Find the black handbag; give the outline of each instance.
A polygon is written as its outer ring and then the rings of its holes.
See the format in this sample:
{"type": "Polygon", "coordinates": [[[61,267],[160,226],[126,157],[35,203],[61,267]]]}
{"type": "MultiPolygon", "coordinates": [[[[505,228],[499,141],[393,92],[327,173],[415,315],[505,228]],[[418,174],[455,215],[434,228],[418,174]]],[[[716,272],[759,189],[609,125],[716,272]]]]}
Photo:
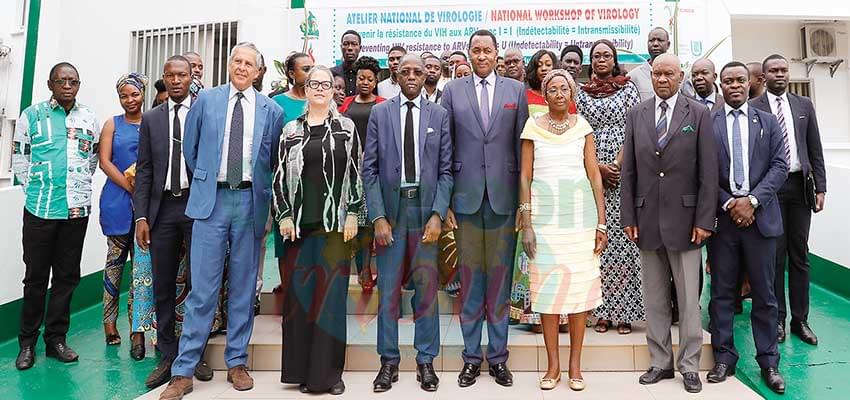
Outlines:
{"type": "Polygon", "coordinates": [[[816,190],[814,178],[811,172],[804,178],[804,196],[806,204],[812,211],[816,211],[816,190]]]}

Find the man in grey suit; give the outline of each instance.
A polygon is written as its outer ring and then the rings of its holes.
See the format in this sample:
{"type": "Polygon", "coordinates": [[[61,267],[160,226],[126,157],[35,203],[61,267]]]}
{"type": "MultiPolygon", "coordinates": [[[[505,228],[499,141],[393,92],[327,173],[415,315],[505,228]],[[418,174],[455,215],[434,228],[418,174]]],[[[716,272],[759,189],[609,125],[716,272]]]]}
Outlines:
{"type": "Polygon", "coordinates": [[[632,108],[627,115],[621,181],[621,218],[625,233],[641,249],[643,290],[648,328],[646,336],[650,352],[650,368],[638,381],[645,385],[674,377],[671,332],[670,284],[672,279],[678,293],[679,317],[679,342],[678,369],[683,374],[685,390],[692,393],[701,391],[701,383],[697,374],[702,343],[698,293],[701,256],[700,247],[715,229],[718,171],[714,137],[709,110],[703,105],[678,93],[683,76],[678,57],[664,54],[655,59],[652,74],[655,96],[632,108]]]}
{"type": "Polygon", "coordinates": [[[465,346],[463,353],[464,365],[458,377],[459,386],[466,387],[475,383],[483,358],[481,347],[481,330],[486,313],[489,343],[486,356],[489,364],[489,372],[501,386],[510,386],[514,382],[506,364],[508,356],[507,341],[509,310],[508,302],[516,241],[515,220],[518,197],[518,180],[520,145],[519,137],[528,117],[528,108],[525,90],[521,82],[497,76],[494,71],[498,51],[496,38],[489,30],[478,30],[471,36],[469,46],[470,60],[474,74],[468,77],[451,81],[444,89],[442,104],[448,112],[454,147],[453,175],[455,184],[446,225],[456,229],[462,302],[460,320],[465,346]]]}

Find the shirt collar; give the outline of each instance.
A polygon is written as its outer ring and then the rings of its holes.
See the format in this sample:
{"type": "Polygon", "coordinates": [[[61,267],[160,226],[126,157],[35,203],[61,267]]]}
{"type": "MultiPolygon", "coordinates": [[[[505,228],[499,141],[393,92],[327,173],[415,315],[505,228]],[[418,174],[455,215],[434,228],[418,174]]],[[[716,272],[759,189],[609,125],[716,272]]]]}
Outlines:
{"type": "MultiPolygon", "coordinates": [[[[187,95],[185,99],[179,103],[183,108],[187,110],[190,108],[191,102],[191,96],[187,95]]],[[[177,103],[172,99],[169,97],[167,101],[168,103],[168,110],[172,112],[174,108],[177,103]]]]}
{"type": "Polygon", "coordinates": [[[402,93],[399,94],[399,101],[401,106],[405,106],[405,105],[407,101],[411,101],[414,103],[414,107],[420,109],[421,109],[421,105],[423,98],[424,88],[422,93],[421,91],[418,96],[411,100],[407,100],[409,99],[402,93]]]}
{"type": "MultiPolygon", "coordinates": [[[[737,110],[743,111],[742,112],[744,116],[748,115],[748,105],[745,101],[737,110]]],[[[731,107],[728,103],[724,105],[724,107],[725,115],[729,115],[732,111],[737,109],[731,107]]]]}
{"type": "Polygon", "coordinates": [[[678,98],[679,92],[675,92],[670,98],[666,99],[667,100],[660,98],[656,93],[655,98],[655,108],[658,109],[661,102],[664,101],[666,102],[668,107],[668,111],[673,109],[675,106],[678,98]]]}
{"type": "Polygon", "coordinates": [[[701,96],[697,93],[695,93],[698,98],[698,99],[710,102],[713,104],[715,103],[716,95],[716,89],[712,87],[712,92],[706,97],[701,96]]]}
{"type": "MultiPolygon", "coordinates": [[[[51,96],[48,103],[51,109],[56,109],[57,107],[61,107],[61,106],[56,99],[52,96],[51,96]]],[[[76,110],[78,107],[78,103],[75,99],[73,106],[69,112],[76,110]]]]}
{"type": "MultiPolygon", "coordinates": [[[[255,91],[253,87],[250,87],[242,92],[244,96],[243,100],[248,102],[250,104],[254,104],[255,100],[255,91]]],[[[236,93],[240,91],[234,86],[231,81],[230,85],[230,90],[229,94],[228,99],[229,100],[236,96],[236,93]]]]}
{"type": "Polygon", "coordinates": [[[486,80],[488,84],[490,87],[494,87],[496,79],[495,69],[486,77],[482,78],[477,75],[473,74],[474,78],[474,83],[479,86],[482,80],[486,80]]]}
{"type": "Polygon", "coordinates": [[[782,98],[782,101],[787,104],[788,103],[787,90],[780,96],[777,96],[767,91],[766,92],[770,101],[770,103],[775,104],[777,98],[782,98]]]}

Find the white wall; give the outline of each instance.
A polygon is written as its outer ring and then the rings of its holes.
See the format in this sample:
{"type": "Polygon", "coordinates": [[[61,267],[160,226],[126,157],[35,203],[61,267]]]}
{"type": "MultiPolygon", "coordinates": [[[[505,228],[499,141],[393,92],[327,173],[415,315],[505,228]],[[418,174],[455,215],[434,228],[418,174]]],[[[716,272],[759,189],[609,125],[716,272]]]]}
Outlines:
{"type": "Polygon", "coordinates": [[[848,240],[847,229],[850,222],[850,214],[848,210],[850,203],[850,185],[846,184],[850,181],[850,164],[842,165],[828,165],[827,170],[828,191],[823,211],[813,215],[809,243],[811,252],[845,267],[850,268],[850,249],[848,249],[848,240]]]}
{"type": "Polygon", "coordinates": [[[23,5],[23,0],[2,0],[0,4],[0,36],[3,46],[11,48],[11,53],[6,57],[0,60],[0,179],[9,177],[13,131],[9,120],[16,120],[19,113],[20,96],[22,79],[17,78],[23,75],[23,71],[25,48],[25,32],[21,24],[21,17],[26,15],[23,5]]]}

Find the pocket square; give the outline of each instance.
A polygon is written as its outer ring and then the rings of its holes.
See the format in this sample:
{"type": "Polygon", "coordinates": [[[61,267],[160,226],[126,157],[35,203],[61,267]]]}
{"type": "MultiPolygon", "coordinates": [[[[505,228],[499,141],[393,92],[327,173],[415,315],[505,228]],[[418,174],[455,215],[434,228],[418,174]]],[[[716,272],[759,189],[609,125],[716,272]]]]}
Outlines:
{"type": "Polygon", "coordinates": [[[682,128],[682,133],[690,133],[694,132],[694,128],[690,125],[688,125],[682,128]]]}
{"type": "Polygon", "coordinates": [[[505,103],[503,107],[505,109],[517,109],[517,104],[515,103],[505,103]]]}
{"type": "Polygon", "coordinates": [[[427,134],[430,134],[434,132],[434,129],[430,127],[428,127],[427,130],[427,134]]]}

